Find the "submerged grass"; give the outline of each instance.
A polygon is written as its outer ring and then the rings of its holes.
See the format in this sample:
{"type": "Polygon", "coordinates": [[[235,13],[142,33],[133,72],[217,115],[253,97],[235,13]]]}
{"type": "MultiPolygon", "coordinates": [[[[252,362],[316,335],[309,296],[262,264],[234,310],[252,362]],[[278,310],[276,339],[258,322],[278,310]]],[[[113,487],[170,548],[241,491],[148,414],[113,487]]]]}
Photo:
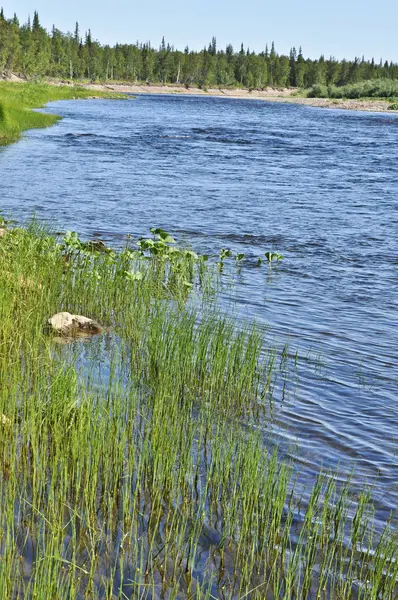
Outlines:
{"type": "MultiPolygon", "coordinates": [[[[0,82],[0,145],[5,145],[17,140],[23,131],[34,128],[46,127],[55,123],[59,118],[58,116],[36,112],[31,109],[43,107],[48,102],[58,100],[90,97],[93,93],[89,90],[76,86],[59,86],[30,82],[24,83],[0,82]]],[[[108,94],[98,93],[95,94],[102,97],[116,97],[108,94]]]]}
{"type": "Polygon", "coordinates": [[[243,328],[209,308],[216,275],[206,260],[155,235],[153,240],[115,252],[81,243],[72,233],[63,242],[33,227],[8,231],[0,240],[0,585],[3,598],[69,599],[244,598],[337,598],[391,599],[397,597],[398,539],[392,523],[377,537],[374,530],[372,504],[366,490],[355,500],[347,487],[339,490],[333,476],[321,473],[305,505],[295,495],[293,468],[265,449],[262,425],[269,409],[279,361],[255,327],[243,328]],[[44,327],[47,317],[62,309],[96,318],[108,327],[107,332],[85,343],[57,344],[44,327]],[[190,302],[193,293],[200,302],[190,302]]]}

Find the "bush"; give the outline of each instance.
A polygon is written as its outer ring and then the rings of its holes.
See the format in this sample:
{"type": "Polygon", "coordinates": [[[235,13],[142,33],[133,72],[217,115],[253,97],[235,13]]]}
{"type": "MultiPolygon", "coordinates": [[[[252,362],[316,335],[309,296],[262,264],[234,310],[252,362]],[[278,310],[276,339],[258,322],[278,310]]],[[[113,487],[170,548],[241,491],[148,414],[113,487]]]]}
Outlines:
{"type": "Polygon", "coordinates": [[[325,85],[317,84],[310,88],[307,93],[307,97],[312,98],[327,98],[328,96],[328,89],[325,85]]]}
{"type": "Polygon", "coordinates": [[[398,96],[398,80],[384,79],[378,79],[376,80],[370,80],[363,82],[350,84],[342,86],[328,86],[317,84],[307,91],[307,97],[320,98],[344,98],[348,99],[371,98],[394,98],[398,96]]]}

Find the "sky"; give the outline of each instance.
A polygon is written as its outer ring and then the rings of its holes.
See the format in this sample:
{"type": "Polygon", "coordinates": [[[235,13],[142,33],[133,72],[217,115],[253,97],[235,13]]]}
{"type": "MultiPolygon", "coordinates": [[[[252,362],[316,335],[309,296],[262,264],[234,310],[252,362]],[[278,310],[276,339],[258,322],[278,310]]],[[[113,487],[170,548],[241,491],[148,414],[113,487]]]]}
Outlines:
{"type": "Polygon", "coordinates": [[[187,45],[191,49],[199,50],[209,43],[214,35],[217,40],[217,48],[224,48],[230,42],[236,50],[242,44],[259,53],[274,40],[277,53],[288,54],[291,47],[302,48],[305,57],[316,58],[322,54],[327,58],[332,55],[338,59],[360,57],[398,61],[398,41],[396,30],[398,19],[398,0],[380,0],[376,5],[368,0],[335,0],[331,2],[316,0],[286,0],[282,1],[252,0],[140,0],[67,0],[0,0],[6,16],[11,17],[15,11],[22,23],[37,9],[39,13],[41,24],[49,30],[53,24],[62,31],[73,31],[78,20],[82,35],[90,27],[93,37],[104,44],[144,42],[149,41],[157,48],[163,38],[174,47],[183,50],[187,45]]]}

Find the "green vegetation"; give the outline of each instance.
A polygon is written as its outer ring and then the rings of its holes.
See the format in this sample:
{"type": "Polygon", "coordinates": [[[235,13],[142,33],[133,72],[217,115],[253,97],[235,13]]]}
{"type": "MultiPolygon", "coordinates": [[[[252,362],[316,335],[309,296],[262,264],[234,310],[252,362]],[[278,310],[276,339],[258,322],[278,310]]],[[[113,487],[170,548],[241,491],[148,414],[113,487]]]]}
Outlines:
{"type": "Polygon", "coordinates": [[[1,545],[0,586],[3,598],[69,599],[242,598],[334,598],[393,599],[397,595],[398,541],[391,522],[379,537],[374,533],[372,504],[366,490],[355,498],[331,476],[323,474],[304,498],[294,489],[292,468],[263,446],[276,378],[287,359],[269,348],[262,332],[254,326],[239,329],[230,317],[222,317],[212,308],[217,286],[218,267],[189,249],[180,248],[166,232],[155,228],[151,236],[116,252],[99,243],[83,242],[71,231],[61,241],[33,225],[27,230],[17,228],[0,237],[0,541],[1,545]],[[95,318],[106,327],[106,332],[85,342],[52,337],[44,328],[47,318],[61,309],[95,318]]]}
{"type": "MultiPolygon", "coordinates": [[[[23,131],[33,128],[45,127],[54,124],[59,118],[58,116],[36,112],[30,109],[43,107],[47,102],[66,99],[85,98],[92,96],[92,92],[81,87],[69,86],[58,86],[34,83],[13,83],[0,81],[0,145],[7,144],[18,139],[23,131]]],[[[99,93],[98,96],[115,98],[114,94],[99,93]]]]}
{"type": "Polygon", "coordinates": [[[325,98],[348,99],[370,98],[379,99],[391,99],[398,98],[398,80],[382,79],[376,79],[338,87],[333,85],[329,86],[323,85],[315,85],[310,90],[306,91],[305,96],[312,98],[325,98]]]}
{"type": "Polygon", "coordinates": [[[271,268],[273,262],[278,262],[283,259],[283,256],[277,252],[271,252],[269,251],[264,254],[264,255],[269,264],[270,269],[271,268]]]}
{"type": "Polygon", "coordinates": [[[214,87],[238,86],[256,90],[269,86],[307,88],[317,84],[339,86],[377,78],[398,79],[398,64],[386,61],[378,63],[360,58],[339,61],[332,57],[325,59],[324,55],[317,59],[305,58],[301,50],[291,49],[289,55],[278,54],[273,43],[257,54],[242,44],[237,52],[230,44],[224,49],[218,49],[215,37],[201,52],[188,49],[179,50],[162,40],[159,48],[155,48],[149,43],[102,45],[93,37],[89,29],[82,38],[78,23],[73,33],[63,33],[54,26],[50,34],[41,26],[38,13],[34,13],[33,20],[21,26],[16,15],[9,19],[0,11],[0,71],[17,72],[32,78],[39,77],[53,77],[74,80],[88,80],[173,83],[187,86],[214,87]]]}

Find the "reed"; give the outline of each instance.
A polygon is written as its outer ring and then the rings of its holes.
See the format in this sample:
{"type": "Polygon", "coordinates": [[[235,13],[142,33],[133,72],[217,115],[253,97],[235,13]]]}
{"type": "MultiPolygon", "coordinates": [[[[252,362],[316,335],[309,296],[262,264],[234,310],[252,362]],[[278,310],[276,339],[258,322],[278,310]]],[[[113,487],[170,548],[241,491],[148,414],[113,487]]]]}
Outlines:
{"type": "Polygon", "coordinates": [[[355,500],[348,485],[339,489],[335,477],[322,473],[304,503],[294,488],[294,465],[286,464],[264,443],[265,427],[279,367],[277,351],[271,351],[256,326],[239,327],[231,318],[219,314],[213,307],[218,269],[189,249],[179,248],[156,232],[151,243],[129,244],[118,252],[82,242],[71,232],[62,241],[33,225],[26,229],[9,230],[0,240],[0,412],[0,588],[4,598],[70,599],[241,598],[334,598],[393,599],[397,596],[398,544],[393,522],[385,524],[383,533],[376,537],[371,499],[366,490],[355,500]],[[84,341],[55,340],[44,327],[47,317],[62,309],[96,318],[107,327],[105,334],[84,341]]]}

